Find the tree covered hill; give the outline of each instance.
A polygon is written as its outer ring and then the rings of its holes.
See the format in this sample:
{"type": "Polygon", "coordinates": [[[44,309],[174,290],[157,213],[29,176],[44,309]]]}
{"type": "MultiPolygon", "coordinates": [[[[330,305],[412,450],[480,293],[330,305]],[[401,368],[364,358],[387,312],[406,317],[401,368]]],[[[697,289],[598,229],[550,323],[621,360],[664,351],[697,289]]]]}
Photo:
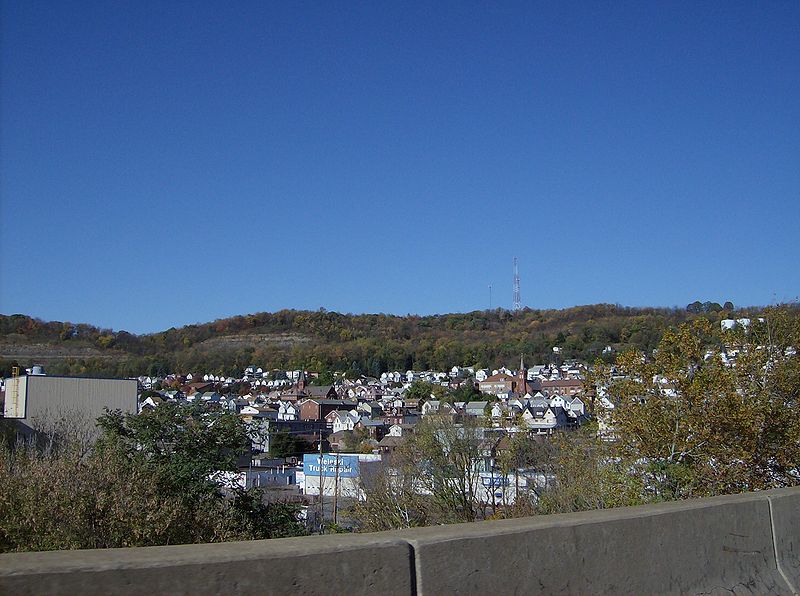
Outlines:
{"type": "MultiPolygon", "coordinates": [[[[607,345],[617,352],[636,347],[647,352],[656,347],[665,329],[695,317],[705,317],[715,322],[733,314],[732,310],[718,309],[637,308],[600,304],[557,310],[525,309],[516,313],[501,309],[429,316],[372,314],[342,314],[334,312],[285,310],[244,315],[143,335],[66,322],[48,322],[22,315],[0,315],[0,373],[8,375],[11,365],[45,364],[51,374],[118,376],[180,372],[211,372],[234,375],[251,363],[266,368],[305,368],[322,371],[333,370],[376,375],[388,370],[427,369],[448,369],[456,364],[489,367],[514,364],[523,353],[528,363],[544,363],[559,359],[613,359],[613,354],[602,352],[607,345]],[[554,345],[563,349],[559,355],[553,352],[554,345]]],[[[742,310],[734,316],[747,316],[742,310]]]]}

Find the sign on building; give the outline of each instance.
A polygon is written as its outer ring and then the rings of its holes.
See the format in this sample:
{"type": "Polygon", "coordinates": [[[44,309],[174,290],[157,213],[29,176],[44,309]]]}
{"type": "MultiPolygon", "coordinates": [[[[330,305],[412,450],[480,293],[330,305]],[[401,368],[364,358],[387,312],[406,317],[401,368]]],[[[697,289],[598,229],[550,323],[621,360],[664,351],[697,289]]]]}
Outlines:
{"type": "Polygon", "coordinates": [[[322,459],[322,466],[320,466],[320,456],[312,454],[305,454],[303,458],[303,470],[306,477],[310,476],[328,478],[356,478],[359,474],[359,460],[358,456],[352,455],[339,455],[323,454],[322,459]]]}

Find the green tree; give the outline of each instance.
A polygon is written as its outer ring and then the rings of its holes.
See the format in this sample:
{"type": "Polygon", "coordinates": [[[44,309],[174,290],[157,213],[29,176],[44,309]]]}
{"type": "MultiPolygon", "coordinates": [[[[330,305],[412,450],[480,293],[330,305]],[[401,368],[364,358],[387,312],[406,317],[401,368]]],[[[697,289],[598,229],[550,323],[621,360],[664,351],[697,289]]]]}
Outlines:
{"type": "Polygon", "coordinates": [[[385,460],[381,466],[364,468],[360,477],[360,485],[366,499],[358,501],[354,508],[354,515],[359,529],[363,531],[381,531],[431,525],[433,521],[430,498],[419,493],[417,482],[419,471],[416,464],[405,457],[391,458],[390,466],[385,460]]]}
{"type": "Polygon", "coordinates": [[[440,400],[446,393],[446,389],[441,386],[422,381],[414,381],[407,389],[404,395],[405,399],[418,400],[427,400],[432,398],[431,395],[440,400]]]}
{"type": "Polygon", "coordinates": [[[455,389],[448,392],[447,396],[447,400],[453,402],[465,402],[483,400],[492,397],[482,394],[474,384],[470,382],[468,382],[455,389]]]}
{"type": "Polygon", "coordinates": [[[203,403],[194,403],[186,406],[174,403],[165,403],[154,409],[138,415],[110,412],[98,419],[98,424],[103,434],[97,445],[100,450],[112,448],[122,449],[131,456],[143,456],[150,465],[162,468],[174,479],[174,489],[180,492],[201,492],[213,489],[214,483],[209,477],[216,472],[236,472],[238,458],[249,453],[249,440],[244,426],[234,414],[203,403]]]}
{"type": "Polygon", "coordinates": [[[641,504],[645,501],[643,494],[643,479],[639,476],[630,474],[627,462],[614,457],[612,446],[598,438],[595,425],[589,424],[574,432],[557,434],[551,442],[533,451],[537,468],[542,470],[546,479],[543,486],[536,486],[536,497],[533,502],[534,512],[541,514],[563,513],[641,504]]]}
{"type": "Polygon", "coordinates": [[[301,455],[313,451],[313,446],[306,440],[285,430],[280,430],[273,433],[270,439],[270,456],[276,458],[282,458],[301,455]]]}
{"type": "Polygon", "coordinates": [[[704,307],[703,303],[699,301],[695,301],[687,305],[686,311],[693,314],[698,314],[703,312],[703,307],[704,307]]]}

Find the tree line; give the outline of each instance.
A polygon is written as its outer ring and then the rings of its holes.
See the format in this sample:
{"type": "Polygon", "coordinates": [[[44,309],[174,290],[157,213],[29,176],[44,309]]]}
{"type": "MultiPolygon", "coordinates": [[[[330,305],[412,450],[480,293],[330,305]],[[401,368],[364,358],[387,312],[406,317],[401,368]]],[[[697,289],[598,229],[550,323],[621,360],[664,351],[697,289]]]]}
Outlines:
{"type": "MultiPolygon", "coordinates": [[[[6,345],[37,342],[56,347],[91,347],[97,355],[82,357],[65,356],[48,362],[48,368],[54,374],[120,377],[196,372],[237,375],[248,365],[288,369],[305,368],[322,372],[333,371],[375,376],[390,370],[447,369],[456,364],[493,368],[504,362],[514,362],[522,353],[537,363],[559,362],[564,359],[591,361],[600,358],[612,363],[615,353],[636,349],[649,353],[656,347],[666,328],[700,317],[716,322],[734,312],[720,308],[636,308],[599,304],[559,310],[525,309],[517,313],[501,309],[429,316],[373,314],[353,315],[333,312],[284,310],[240,316],[143,335],[66,322],[46,322],[23,315],[0,315],[0,341],[6,345]],[[551,349],[556,346],[562,349],[558,354],[551,349]]],[[[30,366],[34,362],[22,362],[0,359],[0,373],[7,375],[13,365],[30,366]]],[[[746,309],[736,314],[747,315],[746,309]]]]}

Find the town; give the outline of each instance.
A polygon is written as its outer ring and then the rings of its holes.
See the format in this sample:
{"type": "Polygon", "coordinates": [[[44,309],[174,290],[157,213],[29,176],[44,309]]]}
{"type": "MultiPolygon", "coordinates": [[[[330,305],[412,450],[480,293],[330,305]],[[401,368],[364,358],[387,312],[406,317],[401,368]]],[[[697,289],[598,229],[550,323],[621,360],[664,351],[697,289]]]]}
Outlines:
{"type": "MultiPolygon", "coordinates": [[[[586,365],[580,362],[526,366],[522,358],[518,368],[478,369],[468,366],[454,366],[448,371],[395,371],[383,373],[379,378],[366,377],[350,378],[338,373],[332,384],[318,385],[319,373],[303,370],[265,370],[256,365],[247,366],[237,378],[205,373],[169,374],[162,377],[141,376],[132,381],[81,378],[87,392],[96,384],[108,396],[117,383],[124,385],[123,395],[136,391],[136,412],[141,415],[170,403],[181,407],[199,403],[211,409],[235,414],[246,427],[251,441],[251,454],[240,462],[238,475],[227,474],[222,480],[246,488],[262,488],[273,498],[291,499],[309,505],[309,497],[365,499],[359,471],[382,461],[390,463],[392,455],[423,419],[434,417],[451,421],[456,427],[473,426],[480,444],[480,457],[475,463],[480,488],[474,496],[484,503],[513,503],[523,478],[499,477],[498,456],[508,447],[509,437],[518,436],[532,441],[582,426],[588,419],[587,395],[595,404],[594,391],[586,392],[586,365]]],[[[56,386],[74,380],[62,377],[47,377],[42,366],[33,366],[22,377],[6,379],[4,389],[6,419],[22,419],[27,408],[29,425],[38,431],[31,407],[37,400],[50,401],[45,393],[62,391],[56,386]],[[47,381],[52,388],[36,395],[36,383],[28,382],[20,390],[20,381],[47,381]]],[[[106,405],[131,410],[130,403],[123,399],[106,405]]],[[[600,409],[614,407],[609,400],[601,396],[596,402],[600,409]]],[[[97,402],[92,413],[100,414],[97,402]]]]}
{"type": "MultiPolygon", "coordinates": [[[[327,523],[342,524],[339,503],[368,499],[369,478],[378,469],[394,469],[397,454],[425,421],[444,422],[474,444],[470,462],[469,497],[485,517],[517,504],[518,498],[536,499],[540,488],[555,484],[554,471],[529,460],[507,465],[510,453],[521,445],[545,444],[556,436],[564,437],[590,423],[593,434],[603,441],[614,441],[613,413],[619,402],[608,395],[608,383],[627,379],[615,366],[608,367],[604,383],[593,366],[577,361],[526,366],[523,354],[516,368],[489,369],[455,365],[448,371],[386,371],[378,377],[263,368],[255,364],[245,367],[237,377],[205,373],[168,374],[124,380],[48,377],[42,366],[32,366],[23,375],[4,380],[5,419],[22,420],[35,432],[42,413],[57,406],[51,395],[64,393],[60,385],[82,383],[82,392],[107,395],[105,404],[94,400],[89,411],[97,417],[105,407],[143,416],[159,408],[197,406],[235,416],[246,429],[250,451],[238,461],[238,472],[219,473],[214,478],[222,485],[259,490],[265,499],[291,501],[302,505],[302,514],[311,531],[323,531],[327,523]]],[[[750,329],[751,319],[722,319],[718,329],[729,340],[724,350],[706,350],[705,359],[717,359],[724,367],[735,367],[742,335],[750,329]]],[[[674,380],[658,375],[653,379],[660,394],[675,395],[674,380]]],[[[423,495],[432,490],[420,485],[414,489],[423,495]]]]}

